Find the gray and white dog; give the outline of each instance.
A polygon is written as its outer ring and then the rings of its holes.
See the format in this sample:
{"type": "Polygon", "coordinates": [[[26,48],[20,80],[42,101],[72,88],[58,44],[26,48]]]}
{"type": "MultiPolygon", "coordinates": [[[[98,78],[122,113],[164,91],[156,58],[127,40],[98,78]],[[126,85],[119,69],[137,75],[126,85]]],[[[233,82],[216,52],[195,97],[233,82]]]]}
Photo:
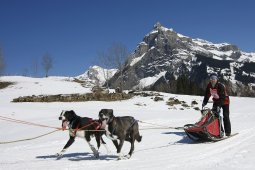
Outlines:
{"type": "Polygon", "coordinates": [[[105,125],[104,128],[106,131],[106,136],[112,140],[117,150],[118,156],[119,154],[119,159],[128,158],[130,158],[134,150],[134,144],[135,140],[139,142],[141,141],[142,137],[139,133],[139,129],[138,122],[137,120],[130,116],[116,117],[113,114],[113,110],[111,109],[102,109],[99,113],[99,119],[104,123],[106,123],[106,127],[105,125]],[[121,151],[124,141],[127,141],[131,143],[131,147],[129,153],[125,157],[121,155],[121,151]],[[119,140],[119,144],[117,140],[117,138],[119,140]]]}

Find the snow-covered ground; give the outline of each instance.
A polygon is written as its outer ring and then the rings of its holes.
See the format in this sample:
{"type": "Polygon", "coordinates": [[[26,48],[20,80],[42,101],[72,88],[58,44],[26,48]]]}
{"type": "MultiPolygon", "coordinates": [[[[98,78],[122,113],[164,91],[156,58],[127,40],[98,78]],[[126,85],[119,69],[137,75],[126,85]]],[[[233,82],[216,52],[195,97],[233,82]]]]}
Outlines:
{"type": "MultiPolygon", "coordinates": [[[[111,151],[109,154],[104,147],[99,148],[100,158],[95,160],[89,147],[83,139],[77,138],[75,142],[67,151],[62,159],[57,160],[54,155],[62,149],[68,139],[68,131],[59,131],[37,139],[9,144],[0,144],[0,170],[18,169],[22,170],[29,169],[46,169],[50,170],[69,169],[87,169],[96,170],[109,169],[113,170],[142,169],[150,170],[181,169],[197,170],[198,169],[255,169],[255,164],[254,160],[255,154],[255,119],[254,108],[255,98],[247,98],[231,97],[230,114],[232,125],[232,133],[239,132],[239,135],[233,137],[216,143],[196,144],[189,140],[182,130],[166,129],[149,129],[156,127],[149,124],[139,122],[140,132],[143,137],[142,142],[135,144],[135,150],[133,155],[130,159],[117,161],[117,157],[116,150],[110,140],[104,137],[111,151]]],[[[12,99],[19,96],[47,94],[85,93],[89,91],[78,84],[70,81],[66,78],[46,78],[6,77],[1,77],[1,81],[12,81],[16,83],[5,89],[0,89],[0,116],[56,127],[61,127],[61,122],[57,119],[62,110],[69,110],[73,109],[78,115],[97,118],[99,110],[103,108],[113,108],[116,116],[130,115],[141,121],[156,124],[162,126],[178,127],[190,123],[195,123],[200,117],[200,112],[193,109],[188,109],[180,110],[181,106],[171,108],[165,103],[171,96],[187,102],[190,106],[191,101],[196,100],[199,104],[196,106],[201,107],[202,96],[194,96],[178,95],[162,93],[164,101],[155,102],[149,97],[136,97],[130,100],[113,102],[84,102],[62,103],[58,102],[50,103],[11,103],[12,99]]],[[[0,142],[31,138],[53,131],[55,129],[14,123],[0,119],[1,128],[0,133],[0,142]]],[[[122,153],[128,153],[130,144],[125,141],[122,153]]],[[[94,139],[92,140],[95,145],[94,139]]]]}

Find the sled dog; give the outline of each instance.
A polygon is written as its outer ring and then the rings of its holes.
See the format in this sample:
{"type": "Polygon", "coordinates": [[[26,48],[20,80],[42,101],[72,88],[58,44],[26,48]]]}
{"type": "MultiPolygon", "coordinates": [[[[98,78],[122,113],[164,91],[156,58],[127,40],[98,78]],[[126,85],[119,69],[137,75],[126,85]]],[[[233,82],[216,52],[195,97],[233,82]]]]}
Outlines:
{"type": "Polygon", "coordinates": [[[66,144],[60,152],[55,155],[59,158],[62,157],[66,150],[72,145],[75,140],[76,137],[80,137],[85,139],[93,153],[96,158],[100,157],[99,156],[98,150],[90,143],[92,135],[93,136],[95,136],[97,144],[97,148],[99,149],[101,143],[107,148],[106,144],[101,136],[106,132],[101,129],[100,131],[101,125],[102,125],[100,120],[93,120],[92,118],[86,117],[82,117],[78,116],[73,110],[68,111],[67,110],[63,111],[62,111],[59,117],[59,120],[62,120],[62,129],[65,130],[67,125],[69,128],[69,139],[66,144]]]}
{"type": "Polygon", "coordinates": [[[112,140],[117,150],[118,156],[119,154],[119,159],[125,158],[121,155],[121,151],[124,141],[127,141],[131,143],[131,147],[129,153],[124,157],[129,158],[130,158],[134,150],[134,143],[136,139],[139,143],[141,141],[142,137],[139,133],[139,129],[138,122],[134,117],[128,116],[119,117],[115,117],[112,109],[102,109],[99,113],[99,118],[102,122],[106,124],[104,127],[106,131],[106,136],[112,140]],[[119,144],[117,140],[117,138],[119,140],[119,144]]]}

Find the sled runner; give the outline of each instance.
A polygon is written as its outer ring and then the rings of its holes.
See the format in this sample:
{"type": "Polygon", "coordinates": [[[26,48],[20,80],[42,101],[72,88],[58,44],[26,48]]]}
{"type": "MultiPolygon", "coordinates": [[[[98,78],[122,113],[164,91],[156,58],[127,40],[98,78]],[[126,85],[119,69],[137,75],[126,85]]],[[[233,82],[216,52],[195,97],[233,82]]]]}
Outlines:
{"type": "Polygon", "coordinates": [[[239,134],[240,133],[235,133],[233,134],[229,135],[231,136],[225,136],[221,138],[216,139],[216,137],[213,142],[221,141],[227,139],[228,139],[239,134]]]}
{"type": "Polygon", "coordinates": [[[204,108],[206,109],[202,109],[201,112],[202,117],[201,118],[197,123],[193,124],[187,124],[184,126],[184,130],[189,138],[196,141],[217,141],[222,140],[224,135],[224,131],[221,124],[222,120],[221,121],[222,117],[218,115],[220,114],[208,108],[204,108]]]}

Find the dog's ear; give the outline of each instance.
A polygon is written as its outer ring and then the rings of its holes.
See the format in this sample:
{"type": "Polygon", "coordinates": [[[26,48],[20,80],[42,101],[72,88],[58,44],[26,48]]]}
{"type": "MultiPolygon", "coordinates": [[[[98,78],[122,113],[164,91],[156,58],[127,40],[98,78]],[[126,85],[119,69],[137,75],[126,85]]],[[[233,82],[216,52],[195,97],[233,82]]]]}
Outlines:
{"type": "Polygon", "coordinates": [[[68,110],[70,111],[65,111],[64,116],[65,116],[67,120],[72,120],[76,115],[74,111],[72,110],[68,110]]]}
{"type": "Polygon", "coordinates": [[[108,109],[108,112],[111,117],[113,117],[113,109],[108,109]]]}
{"type": "Polygon", "coordinates": [[[70,114],[75,115],[75,112],[72,110],[70,110],[70,114]]]}
{"type": "Polygon", "coordinates": [[[102,109],[99,111],[99,115],[101,112],[101,114],[108,113],[110,112],[108,111],[113,109],[102,109]]]}
{"type": "Polygon", "coordinates": [[[72,119],[77,117],[76,113],[72,110],[70,110],[69,114],[70,112],[70,118],[72,119]]]}

